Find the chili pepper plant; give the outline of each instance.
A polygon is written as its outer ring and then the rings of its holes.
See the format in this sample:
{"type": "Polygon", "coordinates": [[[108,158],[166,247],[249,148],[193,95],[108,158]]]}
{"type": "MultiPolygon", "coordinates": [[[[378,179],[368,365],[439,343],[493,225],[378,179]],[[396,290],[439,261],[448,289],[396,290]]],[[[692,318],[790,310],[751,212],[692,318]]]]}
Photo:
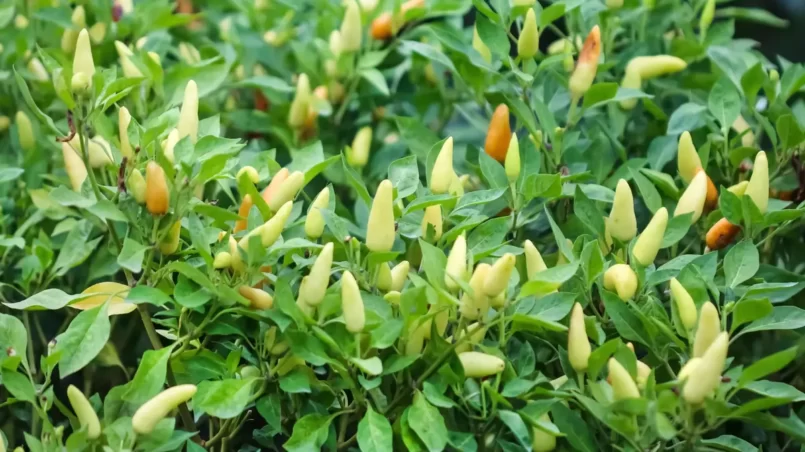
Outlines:
{"type": "Polygon", "coordinates": [[[766,11],[715,0],[344,0],[177,0],[7,0],[0,10],[0,450],[61,451],[451,450],[792,451],[805,447],[804,277],[805,125],[805,65],[764,53],[767,43],[735,38],[736,24],[748,21],[783,28],[788,22],[766,11]]]}

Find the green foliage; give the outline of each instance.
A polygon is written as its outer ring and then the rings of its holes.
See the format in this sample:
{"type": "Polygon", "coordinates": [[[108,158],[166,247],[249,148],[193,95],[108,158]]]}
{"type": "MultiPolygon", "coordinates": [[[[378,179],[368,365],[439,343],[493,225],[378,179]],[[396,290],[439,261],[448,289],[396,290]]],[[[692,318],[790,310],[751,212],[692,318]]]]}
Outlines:
{"type": "Polygon", "coordinates": [[[733,39],[737,20],[781,28],[788,23],[764,10],[718,4],[712,18],[704,1],[360,0],[360,21],[343,20],[348,3],[326,1],[119,0],[115,2],[11,1],[0,6],[0,353],[0,450],[66,451],[337,450],[792,450],[805,444],[805,369],[801,355],[805,325],[802,227],[805,210],[804,64],[764,57],[746,40],[733,39]],[[719,313],[717,330],[730,333],[728,357],[703,405],[689,404],[683,389],[709,379],[699,367],[690,367],[694,341],[713,325],[686,329],[667,286],[676,277],[698,309],[710,301],[719,313]],[[629,182],[639,232],[662,207],[670,213],[655,262],[644,268],[630,255],[635,240],[614,240],[609,215],[619,180],[629,182]],[[677,142],[689,131],[702,167],[719,192],[702,216],[673,214],[688,185],[677,170],[677,142]],[[149,404],[161,391],[178,386],[188,390],[149,431],[136,433],[131,418],[158,412],[149,404]],[[84,392],[101,423],[101,436],[94,439],[65,396],[70,384],[84,392]],[[529,59],[516,55],[519,31],[529,8],[535,12],[542,50],[529,59]],[[758,155],[768,157],[769,207],[734,186],[762,174],[752,165],[758,155]],[[607,365],[613,358],[627,370],[641,397],[615,401],[607,365]],[[88,28],[95,75],[73,68],[79,30],[88,28]],[[384,179],[394,187],[391,222],[376,219],[374,195],[384,179]],[[591,343],[586,369],[574,370],[568,335],[582,335],[591,343]],[[450,189],[432,189],[440,154],[451,143],[450,189]],[[614,264],[637,280],[637,292],[624,301],[610,271],[614,264]],[[568,90],[573,71],[591,71],[593,83],[578,100],[568,90]],[[736,230],[730,241],[714,248],[709,230],[723,218],[736,230]],[[519,138],[519,168],[489,149],[510,149],[509,127],[519,138]],[[584,38],[598,26],[598,59],[584,38]],[[636,57],[659,56],[666,62],[642,66],[636,57]],[[490,120],[504,104],[506,127],[490,120]],[[579,323],[569,320],[576,304],[584,309],[579,323]],[[367,238],[393,236],[390,248],[367,238]],[[168,212],[152,214],[164,198],[168,212]],[[360,36],[358,51],[343,49],[360,36]]]}

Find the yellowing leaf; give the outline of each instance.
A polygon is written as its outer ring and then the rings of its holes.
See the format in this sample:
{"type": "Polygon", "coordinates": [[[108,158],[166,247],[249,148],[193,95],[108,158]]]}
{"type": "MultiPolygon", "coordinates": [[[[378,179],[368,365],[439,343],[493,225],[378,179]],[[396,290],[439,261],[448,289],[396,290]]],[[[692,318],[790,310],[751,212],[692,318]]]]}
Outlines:
{"type": "Polygon", "coordinates": [[[76,303],[69,305],[73,308],[81,310],[87,310],[98,306],[109,300],[108,315],[117,315],[129,313],[136,309],[136,305],[131,303],[126,303],[125,300],[130,289],[127,285],[114,282],[102,282],[89,287],[82,292],[82,294],[98,294],[82,299],[76,303]]]}

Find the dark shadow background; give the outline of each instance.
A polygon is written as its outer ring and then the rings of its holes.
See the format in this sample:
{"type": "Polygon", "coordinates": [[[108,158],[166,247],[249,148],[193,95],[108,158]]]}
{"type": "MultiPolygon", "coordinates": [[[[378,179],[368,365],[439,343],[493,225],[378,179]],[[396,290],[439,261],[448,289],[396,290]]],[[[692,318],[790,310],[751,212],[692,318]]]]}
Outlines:
{"type": "Polygon", "coordinates": [[[743,20],[736,20],[736,37],[754,39],[760,43],[760,51],[773,62],[778,63],[774,55],[779,55],[795,63],[805,61],[805,0],[741,0],[733,3],[721,5],[724,7],[733,6],[760,8],[765,9],[779,17],[788,20],[790,24],[785,28],[776,28],[743,20]]]}

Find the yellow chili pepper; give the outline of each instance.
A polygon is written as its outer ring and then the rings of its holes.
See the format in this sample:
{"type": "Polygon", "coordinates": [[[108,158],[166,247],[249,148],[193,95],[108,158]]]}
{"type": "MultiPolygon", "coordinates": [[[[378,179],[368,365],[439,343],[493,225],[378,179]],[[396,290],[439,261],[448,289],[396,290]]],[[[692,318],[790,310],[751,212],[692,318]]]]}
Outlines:
{"type": "Polygon", "coordinates": [[[695,304],[691,296],[676,278],[671,278],[670,285],[671,296],[675,304],[679,318],[683,326],[688,330],[692,330],[696,325],[697,318],[698,316],[695,304]]]}
{"type": "Polygon", "coordinates": [[[637,276],[630,266],[623,264],[615,264],[606,271],[604,275],[604,289],[616,292],[623,301],[631,299],[635,294],[637,290],[638,284],[637,276]]]}
{"type": "Polygon", "coordinates": [[[126,158],[130,161],[134,159],[134,153],[129,140],[128,132],[128,128],[131,122],[132,118],[126,107],[120,107],[118,117],[119,125],[120,149],[122,156],[126,158]]]}
{"type": "MultiPolygon", "coordinates": [[[[532,426],[532,452],[550,452],[554,450],[557,442],[555,436],[540,429],[532,426]]],[[[540,421],[544,422],[551,423],[551,418],[547,412],[540,417],[540,421]]]]}
{"type": "Polygon", "coordinates": [[[442,220],[441,206],[437,204],[426,207],[421,225],[421,229],[422,237],[427,237],[428,226],[431,226],[434,230],[433,240],[437,241],[441,238],[443,225],[442,220]]]}
{"type": "Polygon", "coordinates": [[[196,143],[198,136],[198,127],[199,123],[198,112],[198,107],[199,99],[197,83],[191,79],[185,87],[183,103],[180,112],[179,122],[177,127],[179,135],[179,139],[189,136],[192,143],[196,143]]]}
{"type": "Polygon", "coordinates": [[[74,191],[80,192],[81,188],[88,175],[86,167],[83,160],[71,146],[69,143],[64,142],[62,145],[62,152],[65,169],[74,191]]]}
{"type": "Polygon", "coordinates": [[[536,274],[547,269],[547,267],[541,255],[536,247],[529,239],[524,242],[524,251],[526,262],[526,267],[529,281],[535,278],[536,274]]]}
{"type": "Polygon", "coordinates": [[[17,130],[19,145],[25,152],[33,150],[36,146],[36,141],[33,129],[33,126],[28,116],[24,111],[20,110],[15,114],[15,122],[17,130]]]}
{"type": "Polygon", "coordinates": [[[386,252],[392,249],[396,235],[393,205],[393,188],[392,183],[388,180],[384,180],[379,185],[372,204],[368,219],[366,230],[366,245],[371,251],[380,252],[386,252]]]}
{"type": "Polygon", "coordinates": [[[409,262],[407,260],[401,262],[395,266],[391,270],[391,285],[390,290],[398,292],[401,292],[407,278],[409,272],[410,266],[409,262]]]}
{"type": "Polygon", "coordinates": [[[371,127],[365,126],[358,131],[353,140],[352,145],[346,152],[347,163],[352,167],[361,168],[365,166],[368,162],[370,153],[372,137],[373,133],[371,127]]]}
{"type": "Polygon", "coordinates": [[[271,309],[273,305],[273,297],[268,293],[263,290],[243,285],[239,287],[238,291],[242,296],[250,301],[250,308],[262,310],[271,309]]]}
{"type": "Polygon", "coordinates": [[[539,33],[535,13],[533,8],[529,8],[524,19],[523,27],[518,38],[518,56],[523,59],[533,58],[539,52],[539,33]]]}
{"type": "Polygon", "coordinates": [[[139,68],[132,62],[131,57],[134,55],[130,48],[120,41],[115,41],[114,45],[116,49],[124,76],[128,78],[136,78],[143,77],[143,75],[139,68]]]}
{"type": "Polygon", "coordinates": [[[714,305],[708,301],[702,307],[699,315],[698,326],[696,330],[693,347],[693,357],[703,357],[708,349],[716,338],[721,332],[721,325],[718,311],[714,305]]]}
{"type": "Polygon", "coordinates": [[[484,281],[484,292],[488,297],[493,298],[499,295],[505,290],[507,286],[516,262],[515,256],[507,252],[497,260],[492,266],[484,281]]]}
{"type": "Polygon", "coordinates": [[[753,172],[745,191],[745,195],[750,197],[761,213],[765,213],[768,209],[769,189],[769,181],[768,162],[765,151],[759,151],[755,158],[753,172]]]}
{"type": "Polygon", "coordinates": [[[216,269],[221,269],[230,267],[232,263],[232,257],[230,253],[223,251],[225,252],[220,252],[216,255],[214,259],[213,266],[216,269]]]}
{"type": "Polygon", "coordinates": [[[332,242],[326,244],[322,249],[311,268],[308,278],[308,283],[304,288],[304,292],[300,287],[300,295],[310,306],[318,306],[324,298],[329,282],[333,259],[334,246],[332,242]]]}
{"type": "MultiPolygon", "coordinates": [[[[67,389],[67,395],[71,405],[82,428],[86,428],[87,438],[93,440],[99,438],[101,433],[101,427],[99,419],[91,404],[84,394],[77,388],[70,384],[67,389]]],[[[0,439],[1,444],[3,439],[0,439]]]]}
{"type": "Polygon", "coordinates": [[[491,59],[492,55],[490,50],[483,41],[478,33],[476,24],[473,29],[472,47],[476,50],[487,63],[491,63],[491,59]]]}
{"type": "Polygon", "coordinates": [[[589,89],[593,84],[597,71],[601,50],[601,40],[599,27],[596,24],[586,38],[577,62],[576,67],[569,81],[569,87],[572,98],[578,101],[589,89]]]}
{"type": "Polygon", "coordinates": [[[666,208],[662,207],[655,214],[637,240],[632,251],[635,260],[643,266],[647,266],[653,263],[660,248],[666,228],[668,220],[668,213],[666,208]]]}
{"type": "Polygon", "coordinates": [[[459,359],[464,369],[464,373],[467,378],[484,378],[501,373],[505,368],[505,362],[501,359],[493,355],[471,351],[459,353],[459,359]]]}
{"type": "Polygon", "coordinates": [[[447,193],[454,178],[455,174],[453,167],[453,137],[448,137],[441,149],[434,164],[429,182],[430,190],[435,194],[440,194],[447,193]]]}
{"type": "Polygon", "coordinates": [[[466,281],[467,275],[467,252],[466,235],[463,233],[456,238],[448,255],[445,270],[445,284],[448,290],[455,292],[460,288],[454,279],[466,281]]]}
{"type": "Polygon", "coordinates": [[[510,183],[516,182],[519,177],[521,170],[521,163],[519,142],[516,134],[512,134],[508,149],[506,155],[504,166],[507,177],[510,183]]]}
{"type": "Polygon", "coordinates": [[[690,375],[685,383],[682,393],[684,400],[690,404],[696,405],[700,404],[716,390],[721,382],[721,376],[726,361],[729,343],[729,337],[728,333],[724,332],[718,335],[702,356],[700,361],[691,371],[690,375]]]}
{"type": "Polygon", "coordinates": [[[614,358],[610,358],[608,363],[609,379],[613,392],[613,397],[615,401],[625,400],[639,398],[640,394],[636,384],[627,370],[614,358]]]}
{"type": "Polygon", "coordinates": [[[163,391],[142,405],[135,413],[132,418],[132,425],[134,432],[140,435],[148,435],[153,431],[159,421],[166,417],[170,412],[181,404],[191,399],[197,390],[196,386],[191,384],[185,384],[171,387],[163,391]]]}
{"type": "Polygon", "coordinates": [[[617,185],[613,205],[608,220],[610,228],[610,234],[615,238],[626,243],[637,235],[637,224],[634,209],[634,201],[630,186],[624,179],[620,179],[617,185]]]}
{"type": "Polygon", "coordinates": [[[701,217],[707,196],[707,176],[704,171],[699,171],[693,179],[688,187],[683,193],[678,202],[673,215],[677,216],[688,213],[692,213],[691,224],[695,223],[701,217]]]}
{"type": "Polygon", "coordinates": [[[169,194],[167,182],[164,170],[155,161],[151,161],[147,164],[146,171],[146,209],[153,215],[163,215],[167,213],[169,205],[169,194]]]}
{"type": "Polygon", "coordinates": [[[346,4],[346,9],[340,30],[342,41],[342,50],[349,53],[358,51],[361,47],[362,37],[363,33],[361,21],[360,8],[355,0],[348,0],[346,4]]]}
{"type": "Polygon", "coordinates": [[[267,203],[271,211],[275,212],[286,203],[293,200],[305,184],[305,175],[300,171],[295,171],[288,176],[286,180],[281,183],[275,192],[267,203]]]}
{"type": "Polygon", "coordinates": [[[587,371],[589,358],[591,353],[591,348],[586,331],[583,309],[579,303],[575,303],[572,310],[571,315],[568,333],[568,358],[574,370],[579,373],[587,371]]]}
{"type": "Polygon", "coordinates": [[[92,78],[95,73],[95,68],[92,53],[90,39],[87,29],[82,29],[79,33],[76,43],[76,48],[73,63],[73,72],[74,76],[81,73],[86,75],[88,82],[88,87],[92,87],[92,78]]]}
{"type": "Polygon", "coordinates": [[[744,195],[749,184],[749,183],[750,182],[745,180],[738,183],[727,188],[727,190],[739,197],[743,196],[744,195]]]}
{"type": "Polygon", "coordinates": [[[166,256],[173,254],[177,251],[180,243],[181,221],[176,221],[171,227],[166,237],[159,243],[158,247],[161,253],[166,256]]]}
{"type": "Polygon", "coordinates": [[[296,128],[302,127],[305,123],[311,103],[311,90],[308,76],[304,73],[299,75],[297,82],[296,92],[289,111],[288,122],[291,127],[296,128]]]}
{"type": "MultiPolygon", "coordinates": [[[[687,63],[680,58],[668,55],[658,55],[656,56],[642,56],[633,58],[627,65],[624,77],[621,86],[624,88],[641,89],[643,81],[658,77],[662,75],[666,75],[682,71],[687,67],[687,63]]],[[[620,102],[622,108],[628,110],[633,109],[637,104],[637,99],[628,99],[620,102]]]]}
{"type": "Polygon", "coordinates": [[[316,197],[309,207],[305,221],[305,234],[310,238],[314,240],[319,238],[323,233],[325,225],[324,217],[321,213],[320,209],[327,209],[329,205],[329,188],[325,187],[316,197]]]}
{"type": "Polygon", "coordinates": [[[359,333],[363,331],[365,323],[365,315],[363,302],[358,285],[351,272],[345,271],[342,276],[341,283],[342,306],[343,314],[347,330],[353,333],[359,333]]]}
{"type": "Polygon", "coordinates": [[[144,204],[146,201],[147,186],[146,181],[141,172],[137,169],[133,169],[128,178],[127,185],[128,190],[138,204],[144,204]]]}
{"type": "Polygon", "coordinates": [[[491,265],[484,263],[479,263],[476,267],[469,281],[469,285],[472,290],[472,294],[465,292],[462,297],[461,304],[459,309],[462,317],[472,320],[476,320],[484,317],[489,309],[490,301],[484,290],[485,281],[488,275],[491,271],[491,265]]]}

